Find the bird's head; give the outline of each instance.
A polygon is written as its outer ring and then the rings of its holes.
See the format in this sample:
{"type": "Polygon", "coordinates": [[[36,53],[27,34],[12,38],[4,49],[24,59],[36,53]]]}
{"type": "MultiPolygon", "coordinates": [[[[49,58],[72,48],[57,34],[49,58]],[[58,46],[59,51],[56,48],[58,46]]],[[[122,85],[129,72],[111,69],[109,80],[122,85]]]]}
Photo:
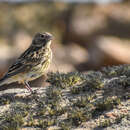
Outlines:
{"type": "Polygon", "coordinates": [[[37,33],[34,37],[32,44],[34,46],[39,47],[43,47],[48,46],[49,47],[51,43],[52,39],[52,35],[50,33],[44,32],[46,33],[37,33]]]}

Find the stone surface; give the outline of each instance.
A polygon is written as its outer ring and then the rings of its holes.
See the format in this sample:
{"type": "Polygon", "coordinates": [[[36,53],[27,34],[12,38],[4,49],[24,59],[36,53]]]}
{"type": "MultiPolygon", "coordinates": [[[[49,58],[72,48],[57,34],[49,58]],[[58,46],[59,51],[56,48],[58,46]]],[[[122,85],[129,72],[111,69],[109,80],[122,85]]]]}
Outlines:
{"type": "Polygon", "coordinates": [[[128,130],[130,127],[129,123],[130,121],[130,86],[129,88],[130,80],[130,65],[125,65],[123,66],[116,66],[104,68],[100,71],[89,71],[86,73],[73,72],[65,74],[63,73],[49,73],[48,75],[47,82],[51,84],[38,88],[34,87],[35,93],[31,94],[24,89],[17,88],[9,89],[0,92],[0,129],[20,129],[33,130],[37,129],[58,130],[62,129],[83,130],[83,129],[94,130],[92,129],[98,130],[123,129],[128,130]]]}

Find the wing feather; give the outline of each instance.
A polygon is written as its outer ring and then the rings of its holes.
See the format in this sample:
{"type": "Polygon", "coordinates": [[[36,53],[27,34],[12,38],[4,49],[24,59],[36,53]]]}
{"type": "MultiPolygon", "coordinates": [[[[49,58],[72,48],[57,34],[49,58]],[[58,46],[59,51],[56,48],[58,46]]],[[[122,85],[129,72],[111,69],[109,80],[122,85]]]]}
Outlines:
{"type": "MultiPolygon", "coordinates": [[[[40,64],[41,58],[40,58],[37,56],[34,57],[34,55],[39,48],[37,48],[37,49],[31,46],[32,47],[30,47],[22,54],[21,55],[13,65],[9,67],[9,69],[6,75],[8,77],[15,75],[21,72],[29,71],[29,69],[33,68],[31,67],[38,65],[36,64],[40,64]]],[[[43,56],[42,57],[43,59],[43,56]]]]}

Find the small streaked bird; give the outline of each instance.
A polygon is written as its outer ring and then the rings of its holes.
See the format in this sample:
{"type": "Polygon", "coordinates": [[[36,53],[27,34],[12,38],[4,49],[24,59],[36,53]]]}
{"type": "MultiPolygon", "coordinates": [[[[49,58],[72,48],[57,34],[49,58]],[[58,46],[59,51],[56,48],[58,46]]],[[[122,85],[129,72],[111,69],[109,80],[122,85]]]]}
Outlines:
{"type": "Polygon", "coordinates": [[[2,79],[0,79],[0,86],[5,84],[9,84],[14,82],[18,82],[24,84],[27,89],[31,92],[33,92],[28,83],[28,82],[38,78],[43,75],[45,74],[49,67],[52,57],[52,52],[50,47],[52,39],[52,35],[51,34],[46,32],[47,33],[37,33],[32,41],[32,43],[28,49],[22,54],[21,55],[12,66],[9,67],[8,72],[4,75],[2,79]]]}

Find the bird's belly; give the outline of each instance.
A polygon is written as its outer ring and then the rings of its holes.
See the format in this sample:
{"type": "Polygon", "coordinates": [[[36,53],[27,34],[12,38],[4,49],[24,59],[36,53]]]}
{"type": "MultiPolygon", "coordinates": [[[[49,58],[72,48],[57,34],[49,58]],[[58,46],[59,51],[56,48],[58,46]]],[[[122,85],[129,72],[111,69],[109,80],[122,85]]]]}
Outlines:
{"type": "Polygon", "coordinates": [[[36,73],[32,72],[28,72],[30,73],[21,73],[17,75],[11,77],[11,82],[15,82],[24,83],[24,81],[30,81],[35,79],[41,76],[42,75],[40,75],[35,72],[36,73]]]}

